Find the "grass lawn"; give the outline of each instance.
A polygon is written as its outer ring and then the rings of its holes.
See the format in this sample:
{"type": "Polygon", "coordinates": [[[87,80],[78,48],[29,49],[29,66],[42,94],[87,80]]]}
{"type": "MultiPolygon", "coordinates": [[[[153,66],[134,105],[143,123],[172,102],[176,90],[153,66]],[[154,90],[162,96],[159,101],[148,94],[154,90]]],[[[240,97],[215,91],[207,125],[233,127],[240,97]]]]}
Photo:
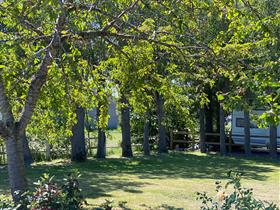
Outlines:
{"type": "MultiPolygon", "coordinates": [[[[60,180],[65,176],[73,169],[77,169],[82,173],[81,182],[81,186],[89,204],[89,209],[93,209],[94,205],[102,203],[108,198],[117,202],[126,200],[128,209],[154,209],[158,206],[165,205],[165,209],[199,209],[200,202],[195,199],[195,192],[200,191],[204,191],[211,192],[214,196],[215,180],[219,179],[224,182],[226,179],[226,172],[231,169],[243,171],[245,173],[243,181],[244,186],[253,187],[256,195],[260,199],[272,201],[279,203],[280,190],[279,181],[279,163],[265,158],[253,158],[249,160],[241,157],[222,157],[218,155],[207,155],[194,152],[192,153],[181,153],[177,152],[166,155],[146,157],[138,156],[131,159],[127,159],[111,156],[105,160],[89,159],[87,162],[79,164],[63,160],[57,160],[49,163],[44,162],[35,164],[27,172],[30,183],[36,180],[43,173],[49,173],[56,176],[56,180],[60,180]]],[[[6,169],[0,169],[0,192],[8,192],[8,183],[6,169]]]]}

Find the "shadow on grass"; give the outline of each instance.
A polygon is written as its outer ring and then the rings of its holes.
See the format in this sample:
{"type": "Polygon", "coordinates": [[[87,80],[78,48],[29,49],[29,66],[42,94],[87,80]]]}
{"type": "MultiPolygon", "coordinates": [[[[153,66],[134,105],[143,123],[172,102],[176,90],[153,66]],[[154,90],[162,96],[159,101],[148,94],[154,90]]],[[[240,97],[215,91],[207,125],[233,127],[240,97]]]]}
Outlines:
{"type": "MultiPolygon", "coordinates": [[[[175,153],[177,152],[166,155],[143,157],[135,157],[130,159],[120,158],[112,158],[104,160],[91,159],[83,163],[65,163],[58,165],[41,165],[33,166],[32,169],[28,169],[28,176],[30,183],[35,182],[42,173],[49,173],[55,176],[56,180],[60,180],[74,169],[78,169],[82,173],[81,182],[81,186],[87,198],[96,198],[102,196],[110,197],[110,192],[117,190],[133,193],[142,193],[141,187],[150,183],[142,182],[141,179],[175,179],[179,178],[190,179],[226,179],[226,172],[230,170],[235,170],[244,171],[244,178],[263,181],[268,178],[264,173],[272,172],[276,170],[269,166],[279,166],[278,162],[267,159],[257,159],[259,158],[248,159],[240,157],[222,157],[218,155],[200,155],[192,153],[175,153]],[[138,177],[140,181],[131,181],[130,175],[138,177]]],[[[8,186],[6,172],[0,171],[0,189],[8,190],[8,186]]],[[[177,209],[169,207],[165,209],[177,209]]]]}

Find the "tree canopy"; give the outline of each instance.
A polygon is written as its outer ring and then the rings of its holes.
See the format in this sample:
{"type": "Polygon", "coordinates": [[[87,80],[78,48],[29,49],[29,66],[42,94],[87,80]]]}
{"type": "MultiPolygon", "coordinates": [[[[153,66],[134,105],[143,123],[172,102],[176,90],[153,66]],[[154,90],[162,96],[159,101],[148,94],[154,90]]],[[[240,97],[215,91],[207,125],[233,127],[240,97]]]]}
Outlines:
{"type": "MultiPolygon", "coordinates": [[[[213,89],[217,97],[227,110],[238,109],[248,110],[262,107],[266,110],[259,119],[261,125],[279,124],[280,117],[279,37],[280,22],[279,1],[259,0],[133,0],[102,1],[98,0],[10,0],[0,2],[0,135],[5,141],[9,150],[8,154],[19,153],[17,145],[8,142],[20,142],[20,138],[26,131],[41,134],[41,138],[56,139],[60,136],[69,136],[71,128],[75,121],[75,109],[79,106],[86,108],[92,108],[100,105],[101,117],[99,123],[101,127],[105,127],[108,119],[108,97],[113,91],[118,92],[117,96],[125,95],[134,112],[142,115],[149,109],[154,107],[155,94],[163,98],[165,111],[181,113],[185,116],[186,124],[194,127],[194,110],[209,104],[207,89],[213,89]]],[[[15,178],[16,173],[20,174],[21,157],[9,160],[10,165],[18,161],[15,165],[20,171],[10,168],[10,179],[15,178]]],[[[12,184],[12,191],[26,187],[20,181],[12,184]]]]}

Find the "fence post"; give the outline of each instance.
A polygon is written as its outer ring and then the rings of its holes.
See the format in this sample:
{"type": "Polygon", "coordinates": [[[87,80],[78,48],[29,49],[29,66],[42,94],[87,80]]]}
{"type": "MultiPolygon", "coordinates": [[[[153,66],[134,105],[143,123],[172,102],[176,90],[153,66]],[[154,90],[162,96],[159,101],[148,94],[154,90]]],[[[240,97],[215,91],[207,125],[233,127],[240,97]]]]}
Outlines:
{"type": "Polygon", "coordinates": [[[230,130],[229,135],[229,153],[233,152],[232,151],[232,133],[230,130]]]}
{"type": "Polygon", "coordinates": [[[6,160],[6,155],[5,148],[4,144],[0,144],[0,164],[6,164],[7,163],[6,160]]]}
{"type": "Polygon", "coordinates": [[[2,145],[0,145],[0,164],[3,164],[3,158],[2,149],[2,145]]]}

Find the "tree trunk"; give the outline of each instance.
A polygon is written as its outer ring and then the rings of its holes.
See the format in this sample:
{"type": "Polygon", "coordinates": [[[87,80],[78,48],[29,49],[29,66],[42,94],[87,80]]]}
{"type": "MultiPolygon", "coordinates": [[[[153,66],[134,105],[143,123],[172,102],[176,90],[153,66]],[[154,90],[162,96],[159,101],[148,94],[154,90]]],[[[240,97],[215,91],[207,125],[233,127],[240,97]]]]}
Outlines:
{"type": "Polygon", "coordinates": [[[20,200],[20,194],[15,195],[15,191],[25,191],[27,188],[27,180],[25,176],[24,162],[23,149],[23,143],[21,138],[20,138],[30,121],[33,115],[42,87],[46,83],[48,74],[48,67],[52,64],[53,58],[55,58],[59,48],[60,48],[59,42],[60,38],[58,35],[64,25],[66,18],[59,16],[56,26],[56,32],[52,40],[51,46],[48,48],[39,68],[34,75],[28,89],[27,94],[26,100],[22,112],[20,120],[16,122],[12,112],[12,108],[6,93],[4,82],[1,73],[0,76],[0,108],[1,114],[3,119],[0,120],[0,136],[5,139],[6,148],[7,152],[8,168],[8,173],[13,199],[16,202],[20,200]]]}
{"type": "Polygon", "coordinates": [[[205,126],[205,131],[209,133],[212,133],[213,131],[213,111],[214,113],[213,106],[213,94],[211,89],[209,88],[208,87],[207,93],[209,101],[210,101],[208,105],[204,110],[205,126]]]}
{"type": "MultiPolygon", "coordinates": [[[[96,157],[99,158],[104,159],[106,156],[106,135],[104,130],[98,126],[98,138],[97,153],[96,157]]],[[[96,111],[97,122],[99,121],[100,111],[100,107],[98,107],[96,111]]]]}
{"type": "Polygon", "coordinates": [[[220,151],[221,155],[226,155],[226,143],[225,126],[225,115],[223,105],[223,103],[220,103],[220,110],[219,114],[220,124],[219,122],[220,126],[220,151]]]}
{"type": "Polygon", "coordinates": [[[144,154],[145,156],[149,156],[150,154],[149,136],[149,120],[147,119],[146,118],[144,122],[143,133],[143,148],[144,154]]]}
{"type": "Polygon", "coordinates": [[[97,153],[96,157],[99,158],[104,159],[106,156],[106,135],[104,131],[100,128],[98,128],[98,138],[97,153]]]}
{"type": "Polygon", "coordinates": [[[29,166],[33,163],[33,159],[31,153],[28,140],[25,131],[22,137],[23,145],[24,160],[25,166],[29,166]]]}
{"type": "MultiPolygon", "coordinates": [[[[23,151],[23,147],[21,139],[14,136],[8,136],[5,140],[7,155],[8,169],[8,173],[11,189],[11,191],[14,201],[17,202],[20,200],[20,194],[15,194],[16,190],[17,191],[23,192],[27,190],[27,182],[25,174],[24,163],[23,151]]],[[[18,136],[20,135],[15,135],[18,136]]]]}
{"type": "Polygon", "coordinates": [[[50,161],[51,159],[51,150],[50,145],[48,141],[46,141],[45,144],[45,151],[46,149],[45,154],[46,161],[50,161]]]}
{"type": "Polygon", "coordinates": [[[272,158],[277,158],[277,126],[271,125],[270,128],[270,141],[269,146],[270,154],[272,158]]]}
{"type": "Polygon", "coordinates": [[[85,139],[84,126],[85,112],[84,108],[80,107],[77,107],[76,111],[77,123],[73,126],[72,131],[73,134],[71,138],[71,160],[81,162],[86,160],[87,158],[86,150],[85,139]]]}
{"type": "Polygon", "coordinates": [[[220,131],[220,104],[217,102],[214,103],[216,108],[215,110],[216,124],[216,132],[219,133],[220,131]]]}
{"type": "Polygon", "coordinates": [[[157,92],[156,95],[157,114],[158,121],[159,137],[159,153],[168,153],[165,128],[164,125],[164,109],[163,111],[164,100],[162,96],[157,92]]]}
{"type": "Polygon", "coordinates": [[[249,111],[244,111],[244,139],[245,137],[244,145],[245,153],[247,156],[251,156],[251,145],[250,128],[250,118],[249,111]]]}
{"type": "MultiPolygon", "coordinates": [[[[206,129],[206,132],[211,133],[213,132],[213,111],[211,107],[210,107],[206,109],[205,115],[206,127],[205,125],[206,129]]],[[[211,104],[208,105],[211,106],[211,104]]]]}
{"type": "Polygon", "coordinates": [[[204,153],[206,152],[205,137],[205,110],[206,109],[202,108],[201,107],[199,115],[200,123],[200,150],[203,154],[204,153]]]}
{"type": "Polygon", "coordinates": [[[121,143],[122,149],[122,157],[133,157],[133,155],[131,143],[130,117],[130,108],[127,100],[124,95],[123,97],[122,95],[121,103],[122,101],[123,106],[121,109],[121,119],[122,137],[122,145],[121,143]]]}

